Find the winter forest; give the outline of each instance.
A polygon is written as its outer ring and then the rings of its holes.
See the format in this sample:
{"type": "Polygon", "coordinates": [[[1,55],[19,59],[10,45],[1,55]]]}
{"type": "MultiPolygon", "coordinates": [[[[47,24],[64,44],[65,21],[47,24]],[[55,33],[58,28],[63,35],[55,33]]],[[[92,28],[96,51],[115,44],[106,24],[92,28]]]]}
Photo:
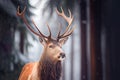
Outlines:
{"type": "Polygon", "coordinates": [[[54,36],[55,38],[59,31],[59,25],[62,25],[62,29],[61,32],[63,33],[68,25],[65,20],[64,20],[59,16],[56,13],[56,8],[60,11],[61,7],[62,7],[66,15],[69,16],[68,9],[70,10],[74,18],[73,22],[71,26],[71,27],[76,26],[76,27],[72,34],[69,38],[67,42],[62,47],[66,55],[66,57],[62,64],[63,69],[62,70],[62,76],[61,80],[120,80],[119,74],[120,72],[120,57],[119,59],[120,53],[120,48],[119,50],[120,40],[120,26],[119,28],[120,22],[119,23],[120,16],[119,18],[120,10],[120,5],[118,4],[120,1],[104,0],[0,0],[0,80],[18,80],[18,78],[22,69],[22,68],[26,63],[33,62],[40,60],[41,54],[43,50],[43,47],[40,43],[39,38],[30,31],[26,26],[21,18],[16,15],[17,9],[19,5],[21,11],[26,7],[25,17],[33,29],[37,31],[33,24],[32,24],[31,20],[34,20],[35,23],[43,34],[48,35],[48,30],[46,26],[46,23],[48,23],[50,27],[52,34],[53,38],[54,36]],[[114,15],[114,17],[111,16],[114,15]]]}

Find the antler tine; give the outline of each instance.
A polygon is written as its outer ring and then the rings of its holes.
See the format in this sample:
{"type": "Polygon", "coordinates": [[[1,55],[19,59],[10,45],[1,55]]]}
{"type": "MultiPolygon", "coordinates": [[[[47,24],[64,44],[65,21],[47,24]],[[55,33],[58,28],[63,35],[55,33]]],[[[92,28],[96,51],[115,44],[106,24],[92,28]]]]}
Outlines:
{"type": "Polygon", "coordinates": [[[39,35],[40,37],[44,37],[47,38],[47,36],[43,35],[39,29],[38,28],[34,21],[32,19],[32,22],[40,34],[39,35]]]}
{"type": "Polygon", "coordinates": [[[17,12],[16,14],[23,19],[24,22],[29,30],[38,36],[40,36],[40,34],[39,34],[33,30],[27,21],[24,16],[26,8],[26,5],[23,11],[21,13],[19,10],[20,7],[18,5],[17,12]]]}
{"type": "Polygon", "coordinates": [[[73,15],[72,17],[71,12],[68,8],[69,16],[69,17],[66,16],[61,6],[61,12],[62,10],[61,14],[56,8],[56,11],[58,15],[63,17],[68,23],[68,25],[64,33],[63,34],[58,36],[58,39],[61,38],[69,36],[72,32],[74,30],[70,30],[69,32],[70,26],[73,20],[73,15]]]}
{"type": "Polygon", "coordinates": [[[56,40],[59,40],[59,38],[61,32],[62,27],[60,23],[59,29],[58,36],[57,35],[58,39],[56,40]]]}
{"type": "Polygon", "coordinates": [[[68,33],[65,33],[67,34],[59,37],[60,38],[64,38],[72,34],[72,33],[76,27],[75,25],[68,33]]]}
{"type": "Polygon", "coordinates": [[[48,36],[51,40],[51,31],[49,26],[48,23],[46,23],[49,31],[49,36],[48,36]]]}
{"type": "Polygon", "coordinates": [[[20,13],[20,7],[18,5],[17,11],[17,15],[21,17],[23,17],[26,9],[26,6],[25,6],[23,11],[20,13]]]}
{"type": "Polygon", "coordinates": [[[68,10],[70,19],[71,18],[72,18],[71,12],[69,8],[68,10]]]}
{"type": "Polygon", "coordinates": [[[59,16],[61,16],[67,21],[69,25],[71,25],[73,18],[71,15],[71,12],[68,8],[69,13],[69,17],[66,16],[63,9],[62,8],[61,6],[61,12],[62,10],[61,14],[57,9],[56,7],[56,11],[59,16]]]}

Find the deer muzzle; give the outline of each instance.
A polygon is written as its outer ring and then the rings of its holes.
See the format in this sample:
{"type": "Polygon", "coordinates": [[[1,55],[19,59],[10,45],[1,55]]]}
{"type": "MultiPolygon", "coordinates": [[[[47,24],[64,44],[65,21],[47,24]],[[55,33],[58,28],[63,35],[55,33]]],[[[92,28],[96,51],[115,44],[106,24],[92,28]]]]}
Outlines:
{"type": "Polygon", "coordinates": [[[59,53],[61,54],[57,57],[60,59],[62,59],[66,57],[65,53],[59,53]]]}

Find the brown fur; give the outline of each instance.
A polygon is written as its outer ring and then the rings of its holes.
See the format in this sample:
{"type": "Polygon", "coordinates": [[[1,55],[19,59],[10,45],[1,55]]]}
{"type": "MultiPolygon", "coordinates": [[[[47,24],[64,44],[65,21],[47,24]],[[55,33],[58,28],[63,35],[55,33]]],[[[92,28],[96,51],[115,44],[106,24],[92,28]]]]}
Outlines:
{"type": "Polygon", "coordinates": [[[35,64],[36,63],[30,63],[26,64],[23,68],[18,80],[28,80],[29,75],[32,73],[33,68],[35,64]]]}
{"type": "Polygon", "coordinates": [[[59,61],[55,63],[54,64],[51,60],[50,62],[50,59],[42,57],[40,61],[38,62],[30,63],[26,64],[23,68],[20,76],[18,80],[60,80],[62,68],[61,63],[61,61],[59,61]]]}
{"type": "Polygon", "coordinates": [[[46,60],[42,61],[41,60],[39,67],[38,66],[39,75],[38,75],[41,80],[60,80],[61,75],[61,71],[62,67],[61,66],[61,62],[59,61],[56,63],[55,64],[50,61],[46,60]]]}

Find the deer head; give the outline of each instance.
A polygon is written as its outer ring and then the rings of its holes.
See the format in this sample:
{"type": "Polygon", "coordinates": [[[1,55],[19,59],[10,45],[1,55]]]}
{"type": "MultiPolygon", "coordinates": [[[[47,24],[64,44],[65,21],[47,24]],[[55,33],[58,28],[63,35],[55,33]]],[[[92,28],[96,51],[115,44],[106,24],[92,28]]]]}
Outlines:
{"type": "Polygon", "coordinates": [[[42,55],[42,57],[50,60],[53,62],[55,62],[63,60],[65,58],[65,54],[63,50],[62,49],[62,45],[66,42],[68,38],[72,33],[75,28],[74,26],[71,30],[70,27],[70,26],[73,20],[73,16],[71,14],[70,10],[68,10],[69,12],[69,17],[66,16],[62,8],[61,7],[61,12],[60,12],[56,9],[57,14],[62,17],[67,21],[68,25],[64,33],[62,35],[61,32],[61,27],[60,25],[60,29],[59,31],[56,39],[53,39],[51,36],[51,32],[50,28],[48,24],[47,25],[49,32],[49,36],[47,36],[41,33],[41,32],[38,28],[36,24],[35,24],[33,20],[32,21],[33,25],[34,25],[38,32],[34,31],[31,27],[31,26],[27,21],[24,15],[25,15],[26,6],[22,12],[19,11],[19,6],[18,8],[17,15],[22,18],[28,29],[32,32],[39,37],[40,42],[44,47],[44,51],[42,55]]]}

